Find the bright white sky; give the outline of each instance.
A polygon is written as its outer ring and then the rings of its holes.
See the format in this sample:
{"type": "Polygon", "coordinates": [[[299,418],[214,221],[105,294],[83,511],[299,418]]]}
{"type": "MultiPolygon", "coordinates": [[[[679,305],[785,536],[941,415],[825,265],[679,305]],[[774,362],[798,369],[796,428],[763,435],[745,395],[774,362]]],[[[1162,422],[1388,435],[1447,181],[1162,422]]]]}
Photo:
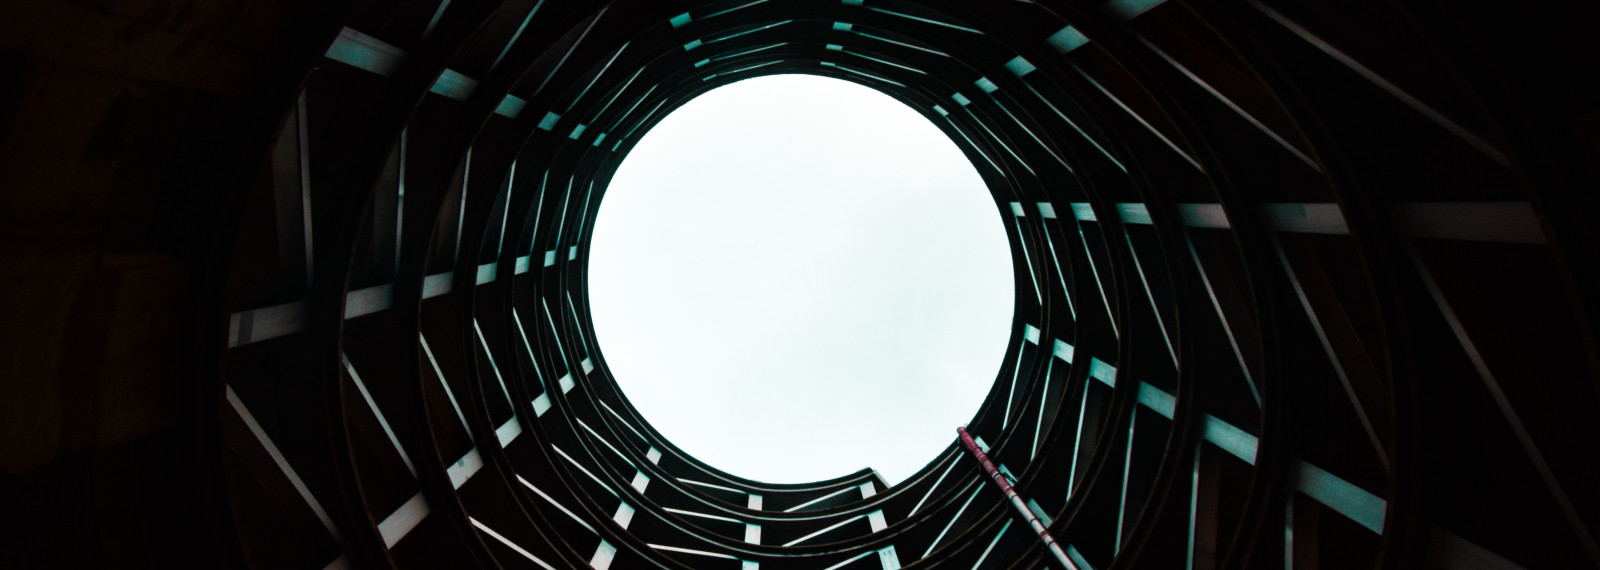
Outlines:
{"type": "Polygon", "coordinates": [[[609,369],[636,408],[674,444],[711,465],[743,477],[774,483],[808,482],[873,467],[892,485],[914,474],[955,439],[955,427],[968,423],[993,383],[1005,350],[1013,316],[1013,272],[1002,216],[973,166],[948,137],[911,108],[878,91],[853,83],[818,76],[784,75],[745,80],[713,90],[683,105],[650,130],[625,159],[599,205],[590,254],[589,284],[595,331],[609,369]]]}

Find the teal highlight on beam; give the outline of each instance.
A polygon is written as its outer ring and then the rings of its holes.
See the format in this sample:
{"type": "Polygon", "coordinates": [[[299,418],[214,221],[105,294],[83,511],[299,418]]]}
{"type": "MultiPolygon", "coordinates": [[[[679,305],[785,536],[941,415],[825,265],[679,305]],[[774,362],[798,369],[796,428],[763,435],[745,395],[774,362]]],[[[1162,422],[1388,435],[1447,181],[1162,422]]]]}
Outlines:
{"type": "Polygon", "coordinates": [[[538,126],[539,129],[551,132],[559,120],[561,116],[553,112],[548,112],[541,121],[538,126]]]}
{"type": "Polygon", "coordinates": [[[1115,387],[1117,371],[1116,367],[1109,364],[1096,358],[1091,357],[1090,370],[1089,375],[1111,387],[1115,387]]]}
{"type": "Polygon", "coordinates": [[[445,69],[430,88],[430,92],[459,101],[464,101],[479,84],[476,80],[450,69],[445,69]]]}
{"type": "Polygon", "coordinates": [[[671,18],[669,22],[674,29],[684,26],[691,22],[692,18],[689,12],[685,12],[671,18]]]}
{"type": "Polygon", "coordinates": [[[1021,56],[1017,56],[1007,62],[1004,66],[1013,73],[1019,77],[1025,76],[1030,73],[1036,70],[1036,67],[1027,60],[1021,56]]]}
{"type": "Polygon", "coordinates": [[[978,88],[987,94],[991,94],[999,89],[999,87],[986,77],[981,77],[974,82],[974,83],[978,88]]]}
{"type": "Polygon", "coordinates": [[[853,26],[851,23],[839,22],[833,22],[832,29],[836,31],[851,31],[853,26]]]}
{"type": "Polygon", "coordinates": [[[1141,382],[1138,397],[1139,403],[1152,410],[1170,419],[1174,417],[1175,412],[1176,400],[1174,396],[1146,382],[1141,382]]]}
{"type": "Polygon", "coordinates": [[[1296,486],[1298,490],[1375,533],[1382,534],[1386,513],[1386,501],[1379,497],[1333,474],[1303,460],[1298,460],[1296,468],[1296,486]]]}
{"type": "Polygon", "coordinates": [[[1026,503],[1029,508],[1040,520],[1047,528],[1052,524],[1053,520],[1048,514],[1035,500],[1030,498],[1026,503]]]}
{"type": "Polygon", "coordinates": [[[969,105],[972,101],[962,94],[958,92],[951,95],[951,98],[959,104],[963,106],[969,105]]]}
{"type": "Polygon", "coordinates": [[[526,105],[526,101],[513,95],[507,94],[494,113],[513,119],[517,117],[526,105]]]}
{"type": "Polygon", "coordinates": [[[1146,205],[1142,203],[1119,203],[1115,205],[1119,215],[1125,223],[1134,224],[1149,225],[1153,223],[1146,205]]]}
{"type": "Polygon", "coordinates": [[[325,53],[324,57],[383,76],[392,76],[398,69],[399,65],[405,54],[403,50],[371,36],[350,28],[344,28],[334,42],[325,53]]]}
{"type": "Polygon", "coordinates": [[[1080,221],[1097,221],[1097,217],[1092,207],[1089,203],[1080,202],[1078,203],[1071,203],[1071,207],[1075,218],[1080,221]]]}
{"type": "Polygon", "coordinates": [[[1164,3],[1166,0],[1111,0],[1105,4],[1103,8],[1124,21],[1134,18],[1164,3]]]}
{"type": "Polygon", "coordinates": [[[1089,39],[1073,26],[1066,26],[1047,38],[1047,43],[1061,53],[1066,54],[1088,43],[1089,39]]]}
{"type": "Polygon", "coordinates": [[[1206,439],[1218,447],[1251,465],[1255,465],[1258,446],[1258,439],[1245,431],[1211,415],[1207,414],[1205,420],[1204,435],[1206,439]]]}
{"type": "Polygon", "coordinates": [[[1053,356],[1057,357],[1070,364],[1073,360],[1075,349],[1073,346],[1060,340],[1054,340],[1053,356]]]}
{"type": "Polygon", "coordinates": [[[1080,570],[1094,570],[1094,568],[1087,562],[1079,551],[1073,545],[1069,544],[1066,547],[1066,553],[1073,563],[1077,565],[1080,570]]]}

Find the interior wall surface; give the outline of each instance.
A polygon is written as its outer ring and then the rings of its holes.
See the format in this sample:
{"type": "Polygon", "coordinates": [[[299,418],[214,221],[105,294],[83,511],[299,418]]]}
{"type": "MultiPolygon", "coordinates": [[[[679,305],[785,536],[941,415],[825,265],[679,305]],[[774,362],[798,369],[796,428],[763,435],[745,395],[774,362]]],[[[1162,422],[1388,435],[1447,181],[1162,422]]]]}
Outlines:
{"type": "Polygon", "coordinates": [[[1600,568],[1600,353],[1596,349],[1596,152],[1600,150],[1600,54],[1584,4],[1498,5],[1416,0],[618,0],[13,1],[0,11],[0,274],[0,567],[525,568],[1600,568]],[[870,469],[831,480],[777,486],[730,475],[681,451],[640,416],[617,387],[593,335],[586,292],[588,237],[610,176],[649,127],[694,96],[741,79],[788,72],[828,76],[879,89],[922,114],[963,150],[994,197],[1013,254],[1016,316],[1004,362],[968,430],[1020,498],[1012,503],[956,440],[917,474],[891,487],[870,469]],[[1030,518],[1060,547],[1047,549],[1030,518]]]}

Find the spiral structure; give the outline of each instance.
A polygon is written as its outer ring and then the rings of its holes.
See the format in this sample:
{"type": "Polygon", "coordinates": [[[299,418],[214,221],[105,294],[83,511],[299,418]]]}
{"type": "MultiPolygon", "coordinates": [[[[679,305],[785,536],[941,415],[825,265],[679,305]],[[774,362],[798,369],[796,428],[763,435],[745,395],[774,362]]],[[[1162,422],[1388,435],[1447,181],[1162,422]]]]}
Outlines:
{"type": "MultiPolygon", "coordinates": [[[[120,360],[100,355],[61,373],[69,393],[167,404],[146,429],[117,419],[113,401],[58,416],[112,427],[9,462],[7,505],[31,517],[66,508],[54,525],[9,524],[23,565],[197,564],[273,568],[401,567],[849,569],[1061,567],[1028,519],[1038,520],[1074,568],[1599,568],[1600,373],[1595,344],[1595,234],[1591,227],[1599,90],[1575,77],[1595,59],[1575,8],[1473,7],[1461,3],[1293,0],[719,0],[358,1],[155,11],[116,7],[90,13],[126,27],[83,27],[74,38],[105,38],[105,53],[28,49],[19,61],[33,85],[76,85],[34,60],[126,79],[81,88],[95,94],[141,85],[156,95],[103,108],[106,120],[82,131],[85,162],[111,147],[109,164],[167,164],[102,183],[116,196],[83,227],[109,226],[96,269],[164,292],[127,315],[82,300],[127,289],[28,290],[90,311],[61,343],[64,359],[129,335],[169,349],[150,358],[174,379],[107,396],[71,378],[103,378],[120,360]],[[833,480],[779,485],[741,479],[684,454],[637,413],[611,376],[591,328],[585,273],[589,232],[611,174],[650,126],[696,95],[737,80],[785,72],[829,76],[881,90],[921,113],[960,147],[981,174],[1007,224],[1017,289],[1012,339],[986,400],[966,428],[1033,516],[1023,517],[956,438],[920,472],[891,488],[871,469],[833,480]],[[193,65],[152,79],[181,54],[137,47],[164,34],[203,46],[193,65]],[[105,138],[127,116],[146,118],[134,135],[105,138]],[[71,512],[96,519],[86,540],[71,512]],[[174,265],[178,274],[123,271],[174,265]]],[[[16,208],[17,235],[48,236],[16,208]]]]}

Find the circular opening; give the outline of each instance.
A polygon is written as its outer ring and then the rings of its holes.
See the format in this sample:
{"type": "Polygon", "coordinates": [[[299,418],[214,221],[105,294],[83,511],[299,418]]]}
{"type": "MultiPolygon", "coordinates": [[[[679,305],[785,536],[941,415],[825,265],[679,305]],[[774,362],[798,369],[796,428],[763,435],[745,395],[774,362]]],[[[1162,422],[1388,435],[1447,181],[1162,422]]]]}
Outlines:
{"type": "Polygon", "coordinates": [[[1002,216],[972,164],[948,137],[919,113],[881,92],[851,82],[816,76],[779,74],[718,87],[688,102],[652,127],[620,165],[601,202],[592,238],[588,279],[595,332],[611,372],[639,413],[682,450],[733,475],[773,483],[813,482],[873,466],[890,485],[912,475],[954,440],[954,427],[968,423],[993,384],[1007,345],[1014,309],[1014,273],[1002,216]]]}

